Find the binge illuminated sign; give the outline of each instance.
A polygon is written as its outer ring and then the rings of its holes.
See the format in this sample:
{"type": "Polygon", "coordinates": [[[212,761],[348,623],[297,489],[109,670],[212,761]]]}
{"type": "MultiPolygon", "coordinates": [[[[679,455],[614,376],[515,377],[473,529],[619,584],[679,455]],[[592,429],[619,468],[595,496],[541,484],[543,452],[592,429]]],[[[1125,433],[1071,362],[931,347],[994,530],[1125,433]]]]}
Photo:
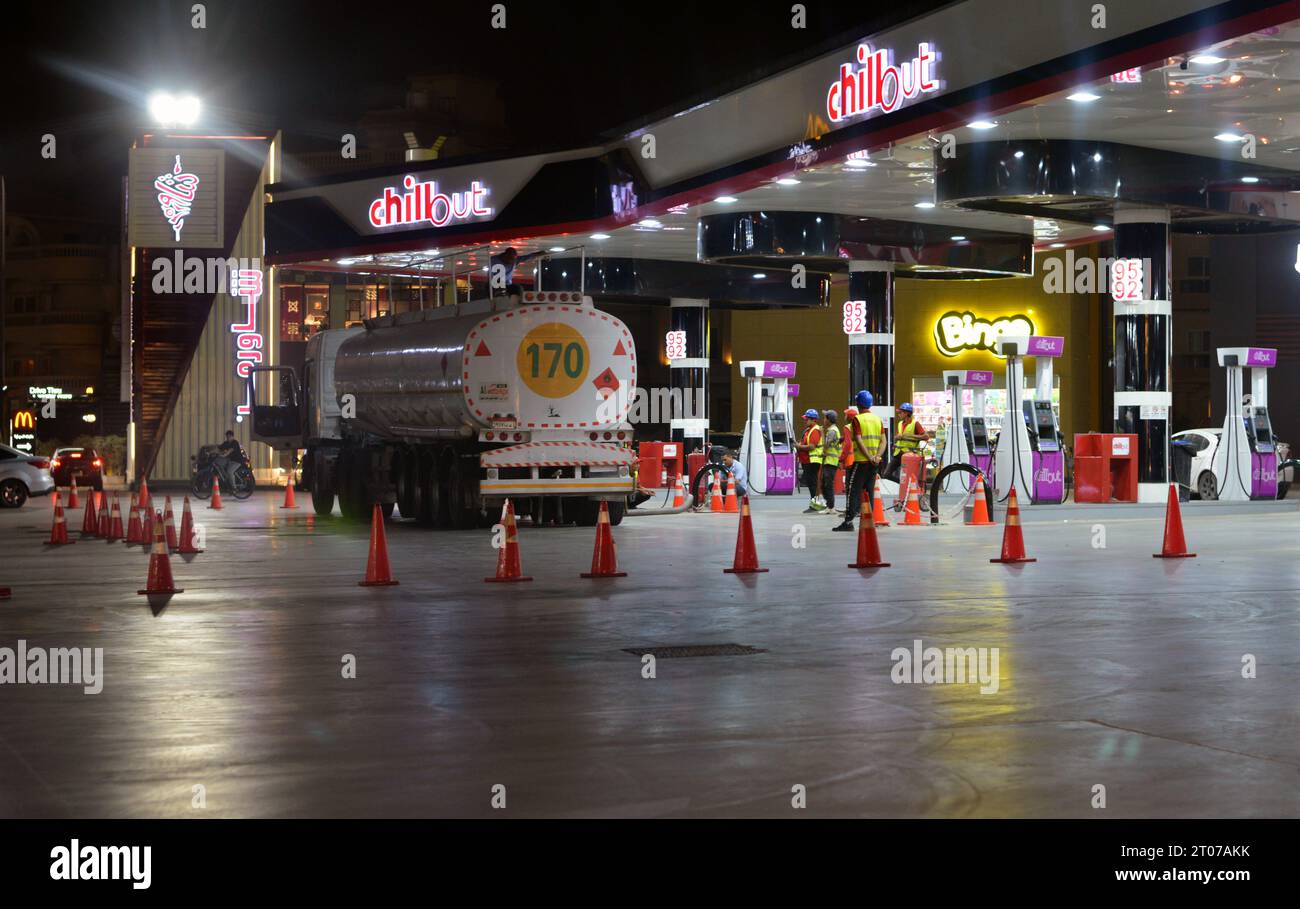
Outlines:
{"type": "MultiPolygon", "coordinates": [[[[263,292],[263,277],[260,269],[238,269],[231,272],[230,296],[242,299],[246,307],[246,320],[230,325],[230,330],[236,334],[236,375],[241,379],[247,380],[253,366],[262,362],[263,337],[258,328],[257,312],[259,300],[263,292]]],[[[240,418],[251,413],[252,401],[245,382],[245,402],[236,406],[236,415],[240,418]]]]}
{"type": "Polygon", "coordinates": [[[916,56],[897,65],[892,63],[892,50],[882,49],[873,51],[868,44],[859,44],[856,51],[857,67],[852,64],[840,64],[838,79],[829,86],[826,97],[826,111],[831,122],[837,123],[847,118],[878,110],[885,113],[895,110],[905,101],[913,100],[923,94],[939,90],[941,84],[935,77],[934,67],[938,57],[937,50],[927,42],[920,42],[916,56]]]}
{"type": "Polygon", "coordinates": [[[434,227],[442,227],[454,222],[492,217],[492,209],[483,204],[483,199],[491,190],[477,180],[471,181],[469,188],[460,192],[447,193],[439,191],[437,181],[421,182],[413,175],[406,175],[402,182],[405,193],[395,191],[393,187],[385,187],[382,196],[372,201],[368,209],[369,224],[378,228],[420,224],[425,221],[434,227]]]}
{"type": "Polygon", "coordinates": [[[1027,316],[1017,315],[999,318],[991,321],[979,318],[972,313],[950,311],[941,316],[935,323],[934,334],[937,347],[942,354],[949,357],[955,357],[967,350],[985,350],[997,356],[996,343],[1003,335],[1022,336],[1034,336],[1034,324],[1027,316]]]}

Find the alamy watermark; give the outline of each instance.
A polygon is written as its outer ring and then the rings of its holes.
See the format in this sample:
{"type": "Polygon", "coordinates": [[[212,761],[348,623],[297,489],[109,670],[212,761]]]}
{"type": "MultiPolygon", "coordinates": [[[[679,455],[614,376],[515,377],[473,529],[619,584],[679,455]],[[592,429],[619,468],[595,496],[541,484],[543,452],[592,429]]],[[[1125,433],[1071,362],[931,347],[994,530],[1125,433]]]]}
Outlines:
{"type": "Polygon", "coordinates": [[[103,648],[54,648],[28,647],[25,640],[19,639],[16,648],[0,647],[0,684],[81,684],[85,694],[94,695],[101,693],[103,686],[103,648]]]}
{"type": "Polygon", "coordinates": [[[238,290],[232,286],[232,280],[241,274],[252,271],[261,272],[261,262],[259,258],[236,258],[185,256],[177,249],[172,256],[159,256],[153,260],[150,266],[153,273],[151,287],[154,294],[206,294],[227,293],[238,296],[238,290]]]}
{"type": "Polygon", "coordinates": [[[669,424],[673,419],[702,420],[707,418],[704,388],[696,389],[692,392],[677,388],[651,388],[637,387],[630,401],[625,387],[621,387],[615,391],[596,394],[599,400],[595,418],[597,423],[620,423],[620,415],[626,412],[625,421],[632,425],[655,424],[669,424]]]}
{"type": "Polygon", "coordinates": [[[999,689],[999,648],[969,647],[952,647],[946,648],[924,647],[922,639],[915,639],[910,650],[905,647],[895,648],[890,655],[894,664],[891,670],[891,680],[896,684],[980,684],[980,694],[996,694],[999,689]]]}

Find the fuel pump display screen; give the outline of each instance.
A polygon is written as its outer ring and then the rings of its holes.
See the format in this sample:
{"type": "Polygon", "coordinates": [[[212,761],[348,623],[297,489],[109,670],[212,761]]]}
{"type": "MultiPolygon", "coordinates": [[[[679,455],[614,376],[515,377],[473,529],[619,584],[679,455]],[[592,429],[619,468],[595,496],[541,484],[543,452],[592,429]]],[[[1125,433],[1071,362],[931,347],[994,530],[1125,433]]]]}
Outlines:
{"type": "Polygon", "coordinates": [[[1258,407],[1253,409],[1253,414],[1251,419],[1253,442],[1256,451],[1273,451],[1274,441],[1271,430],[1271,425],[1268,412],[1266,407],[1258,407]]]}
{"type": "Polygon", "coordinates": [[[1037,447],[1039,451],[1059,451],[1059,442],[1055,415],[1050,401],[1033,401],[1035,422],[1034,426],[1037,437],[1037,447]]]}
{"type": "Polygon", "coordinates": [[[985,420],[981,417],[968,417],[963,419],[963,426],[968,450],[971,454],[984,456],[989,454],[989,442],[985,420]]]}
{"type": "Polygon", "coordinates": [[[762,421],[766,446],[769,452],[778,453],[786,453],[790,451],[789,430],[784,413],[768,412],[762,415],[762,421]]]}

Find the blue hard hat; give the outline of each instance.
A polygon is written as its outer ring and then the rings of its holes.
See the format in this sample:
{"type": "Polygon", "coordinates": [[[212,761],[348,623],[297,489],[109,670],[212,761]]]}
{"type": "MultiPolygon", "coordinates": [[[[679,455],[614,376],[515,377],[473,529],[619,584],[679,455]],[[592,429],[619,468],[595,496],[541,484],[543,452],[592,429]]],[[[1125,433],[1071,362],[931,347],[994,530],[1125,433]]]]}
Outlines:
{"type": "Polygon", "coordinates": [[[819,412],[815,409],[810,408],[804,412],[803,416],[806,418],[815,419],[819,418],[819,412]]]}
{"type": "Polygon", "coordinates": [[[913,404],[905,402],[900,405],[900,410],[909,413],[913,413],[913,404]]]}
{"type": "Polygon", "coordinates": [[[860,390],[857,394],[855,399],[858,407],[862,409],[868,409],[872,407],[873,403],[873,398],[870,392],[866,390],[860,390]]]}

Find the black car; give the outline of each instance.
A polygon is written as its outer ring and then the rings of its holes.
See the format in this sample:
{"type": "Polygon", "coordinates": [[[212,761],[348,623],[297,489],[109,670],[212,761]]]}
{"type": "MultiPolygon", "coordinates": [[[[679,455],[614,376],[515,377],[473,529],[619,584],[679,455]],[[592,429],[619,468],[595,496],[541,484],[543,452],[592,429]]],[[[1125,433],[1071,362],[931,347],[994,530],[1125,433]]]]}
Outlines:
{"type": "Polygon", "coordinates": [[[103,491],[103,460],[94,449],[68,447],[56,449],[50,464],[50,470],[58,487],[70,487],[74,475],[80,487],[91,487],[96,491],[103,491]]]}

